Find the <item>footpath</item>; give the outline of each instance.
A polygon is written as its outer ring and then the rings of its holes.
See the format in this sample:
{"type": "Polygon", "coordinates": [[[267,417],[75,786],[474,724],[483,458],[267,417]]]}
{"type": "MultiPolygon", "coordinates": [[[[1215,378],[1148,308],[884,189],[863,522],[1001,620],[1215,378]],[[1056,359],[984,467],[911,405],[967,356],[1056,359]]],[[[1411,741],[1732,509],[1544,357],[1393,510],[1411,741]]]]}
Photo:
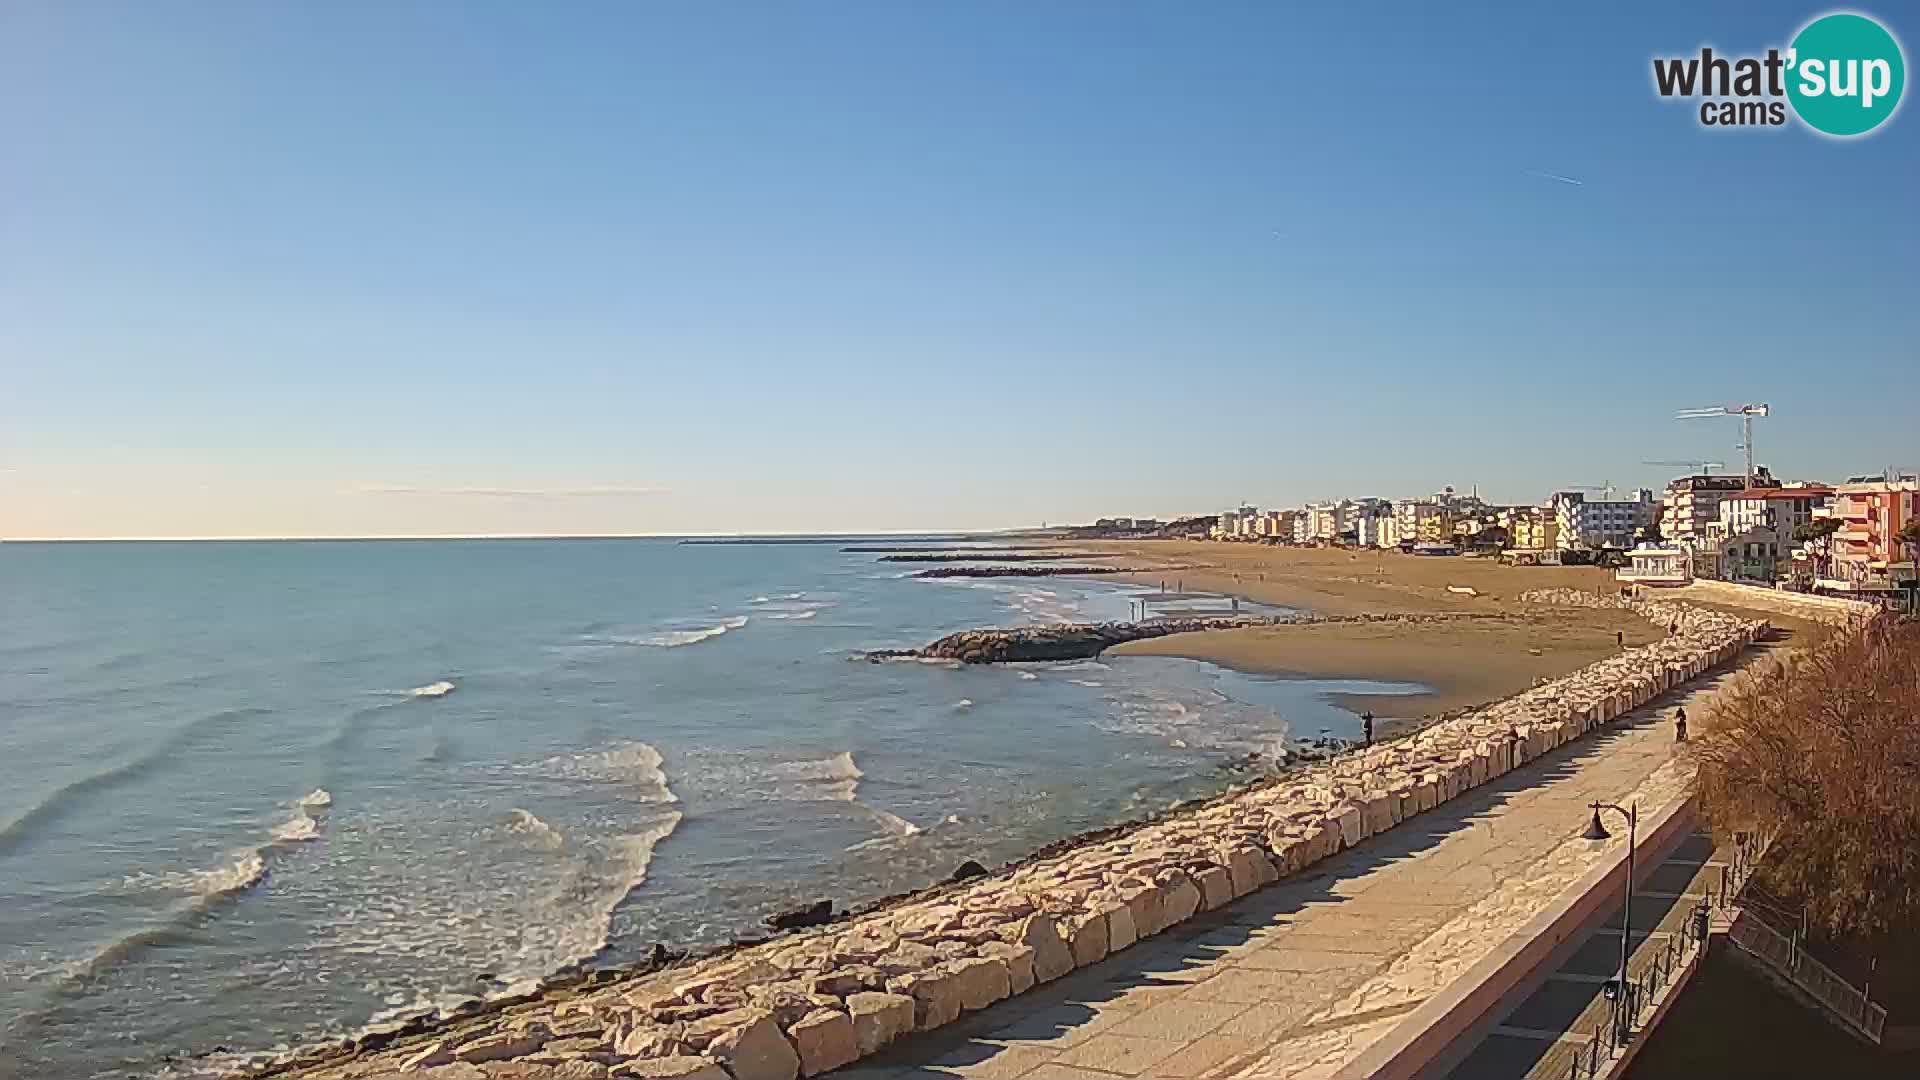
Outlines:
{"type": "Polygon", "coordinates": [[[1133,949],[831,1074],[839,1080],[905,1080],[938,1076],[1004,1080],[1132,1077],[1331,1077],[1603,860],[1623,850],[1625,829],[1605,844],[1581,839],[1593,801],[1639,804],[1643,819],[1684,796],[1692,770],[1676,752],[1671,716],[1678,704],[1698,718],[1729,672],[1699,678],[1621,717],[1588,738],[1569,744],[1279,884],[1197,917],[1133,949]]]}

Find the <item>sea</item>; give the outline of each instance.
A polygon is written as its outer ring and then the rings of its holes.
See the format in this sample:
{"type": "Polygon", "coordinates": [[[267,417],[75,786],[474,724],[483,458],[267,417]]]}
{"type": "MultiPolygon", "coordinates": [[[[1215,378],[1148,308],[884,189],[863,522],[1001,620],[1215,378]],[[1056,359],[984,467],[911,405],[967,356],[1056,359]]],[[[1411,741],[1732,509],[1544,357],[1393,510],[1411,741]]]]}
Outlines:
{"type": "Polygon", "coordinates": [[[959,628],[1128,618],[1134,587],[1093,578],[925,579],[843,541],[704,545],[664,539],[0,544],[0,1076],[190,1076],[221,1057],[338,1036],[407,1012],[525,988],[568,968],[637,962],[656,943],[696,949],[755,933],[765,915],[825,898],[843,906],[937,882],[969,858],[992,866],[1074,833],[1144,816],[1243,779],[1249,753],[1268,759],[1291,740],[1355,736],[1355,721],[1326,698],[1332,691],[1413,692],[1418,686],[1252,677],[1197,662],[1147,657],[982,667],[863,660],[866,649],[917,646],[959,628]]]}

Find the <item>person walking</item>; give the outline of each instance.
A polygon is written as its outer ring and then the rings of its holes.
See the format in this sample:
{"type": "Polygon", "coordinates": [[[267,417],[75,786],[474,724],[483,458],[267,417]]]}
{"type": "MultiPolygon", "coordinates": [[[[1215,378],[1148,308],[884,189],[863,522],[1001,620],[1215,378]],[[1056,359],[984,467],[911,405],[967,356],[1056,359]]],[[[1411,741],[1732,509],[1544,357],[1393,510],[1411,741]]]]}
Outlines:
{"type": "Polygon", "coordinates": [[[1362,713],[1361,718],[1363,729],[1363,739],[1364,745],[1370,747],[1374,740],[1374,716],[1369,710],[1362,713]]]}
{"type": "Polygon", "coordinates": [[[1616,631],[1616,644],[1617,648],[1624,648],[1624,631],[1616,631]]]}
{"type": "Polygon", "coordinates": [[[1683,743],[1687,741],[1687,721],[1684,706],[1676,707],[1674,720],[1676,737],[1676,743],[1683,743]]]}

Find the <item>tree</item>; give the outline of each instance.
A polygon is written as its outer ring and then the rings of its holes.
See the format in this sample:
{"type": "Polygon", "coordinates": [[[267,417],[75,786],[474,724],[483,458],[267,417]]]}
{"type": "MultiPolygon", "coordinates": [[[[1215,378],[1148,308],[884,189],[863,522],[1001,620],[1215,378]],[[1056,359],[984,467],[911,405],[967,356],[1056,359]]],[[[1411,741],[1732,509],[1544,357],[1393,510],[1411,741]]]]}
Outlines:
{"type": "Polygon", "coordinates": [[[1733,685],[1709,711],[1693,747],[1699,766],[1695,781],[1703,808],[1722,835],[1737,831],[1776,835],[1766,861],[1764,885],[1805,902],[1809,917],[1831,933],[1887,939],[1920,927],[1920,725],[1913,722],[1914,703],[1920,700],[1920,624],[1884,616],[1861,628],[1842,632],[1768,674],[1733,685]]]}
{"type": "Polygon", "coordinates": [[[1907,560],[1920,562],[1920,516],[1909,519],[1895,535],[1895,539],[1906,549],[1907,560]]]}
{"type": "Polygon", "coordinates": [[[1841,521],[1836,518],[1828,517],[1812,519],[1796,527],[1793,533],[1794,542],[1804,546],[1817,557],[1816,577],[1826,577],[1831,556],[1832,537],[1841,527],[1841,521]]]}
{"type": "Polygon", "coordinates": [[[1648,524],[1639,529],[1636,535],[1638,541],[1653,545],[1658,545],[1662,543],[1664,538],[1658,522],[1656,521],[1648,524]]]}

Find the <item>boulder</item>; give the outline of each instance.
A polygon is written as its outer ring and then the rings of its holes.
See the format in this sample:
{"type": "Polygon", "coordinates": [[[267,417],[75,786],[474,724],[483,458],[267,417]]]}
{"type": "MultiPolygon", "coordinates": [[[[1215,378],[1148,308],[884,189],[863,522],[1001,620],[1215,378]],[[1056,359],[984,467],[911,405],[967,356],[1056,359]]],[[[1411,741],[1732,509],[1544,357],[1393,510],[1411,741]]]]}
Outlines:
{"type": "Polygon", "coordinates": [[[819,900],[810,905],[771,915],[764,920],[767,926],[776,930],[788,930],[821,925],[831,922],[833,918],[833,904],[831,900],[819,900]]]}
{"type": "Polygon", "coordinates": [[[943,967],[937,967],[889,981],[889,989],[910,996],[915,1004],[914,1030],[931,1030],[945,1025],[958,1018],[962,1010],[958,978],[953,972],[943,967]]]}
{"type": "Polygon", "coordinates": [[[522,1032],[505,1031],[488,1034],[463,1044],[454,1050],[452,1055],[454,1060],[474,1064],[512,1059],[530,1055],[541,1049],[548,1040],[549,1034],[543,1026],[522,1032]]]}
{"type": "Polygon", "coordinates": [[[900,994],[868,991],[850,994],[846,1001],[859,1055],[871,1055],[900,1036],[914,1030],[916,1018],[916,1001],[911,997],[900,994]]]}
{"type": "Polygon", "coordinates": [[[736,1012],[746,1014],[722,1030],[706,1047],[706,1053],[721,1062],[734,1080],[795,1080],[799,1073],[800,1061],[794,1048],[775,1022],[772,1014],[764,1010],[747,1009],[736,1012]]]}
{"type": "Polygon", "coordinates": [[[1098,962],[1108,955],[1109,941],[1108,908],[1100,907],[1087,915],[1083,920],[1069,928],[1067,939],[1076,967],[1086,967],[1098,962]]]}
{"type": "Polygon", "coordinates": [[[860,1056],[853,1023],[849,1015],[836,1010],[820,1009],[801,1019],[788,1028],[788,1033],[798,1057],[801,1076],[810,1077],[852,1063],[860,1056]]]}
{"type": "Polygon", "coordinates": [[[1194,879],[1200,890],[1202,898],[1201,909],[1210,911],[1226,905],[1234,898],[1232,881],[1230,872],[1226,867],[1216,866],[1209,866],[1195,873],[1194,879]]]}
{"type": "Polygon", "coordinates": [[[949,962],[949,966],[956,978],[956,987],[963,1011],[978,1011],[1011,995],[1011,980],[1005,961],[996,957],[983,956],[949,962]]]}
{"type": "Polygon", "coordinates": [[[979,946],[982,955],[997,958],[1005,964],[1008,976],[1010,996],[1024,993],[1035,985],[1037,980],[1034,970],[1034,962],[1037,951],[1031,947],[999,941],[990,941],[979,946]]]}
{"type": "Polygon", "coordinates": [[[1036,982],[1043,983],[1052,981],[1070,972],[1074,966],[1073,954],[1059,934],[1055,920],[1047,914],[1035,914],[1024,919],[1019,925],[1013,943],[1034,949],[1034,971],[1036,982]]]}
{"type": "MultiPolygon", "coordinates": [[[[1188,920],[1198,910],[1202,901],[1202,895],[1197,885],[1187,875],[1181,874],[1176,881],[1164,887],[1164,920],[1169,927],[1188,920]]],[[[1266,868],[1271,873],[1270,865],[1266,868]]]]}
{"type": "Polygon", "coordinates": [[[641,1078],[645,1080],[732,1080],[728,1073],[713,1059],[696,1056],[672,1056],[628,1061],[614,1066],[610,1071],[610,1076],[641,1078]]]}

